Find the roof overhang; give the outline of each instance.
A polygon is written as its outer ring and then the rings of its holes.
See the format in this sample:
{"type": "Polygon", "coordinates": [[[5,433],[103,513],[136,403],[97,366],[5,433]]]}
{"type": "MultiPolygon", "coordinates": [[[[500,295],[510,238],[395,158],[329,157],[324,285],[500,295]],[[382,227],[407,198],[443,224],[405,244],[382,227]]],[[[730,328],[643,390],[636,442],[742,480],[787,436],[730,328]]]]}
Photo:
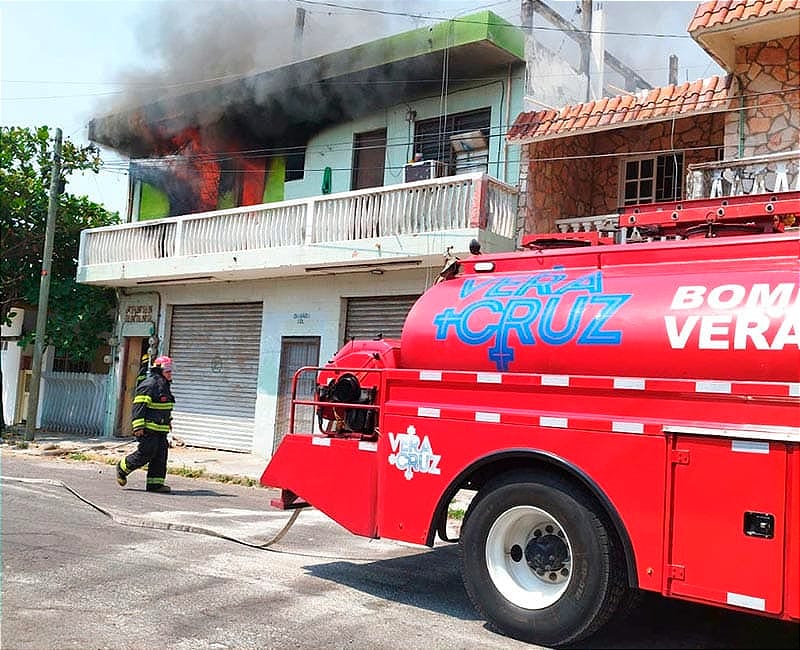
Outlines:
{"type": "Polygon", "coordinates": [[[473,15],[373,41],[355,47],[217,84],[202,90],[162,99],[143,106],[91,120],[89,132],[90,140],[133,157],[146,156],[168,144],[170,139],[188,127],[199,127],[235,125],[240,133],[244,124],[253,145],[301,144],[312,134],[330,125],[404,102],[410,98],[442,93],[444,63],[450,85],[499,73],[510,65],[524,62],[524,42],[522,31],[491,12],[485,11],[473,15]]]}
{"type": "Polygon", "coordinates": [[[631,95],[611,97],[563,108],[559,111],[550,110],[522,113],[517,117],[508,134],[507,141],[511,144],[524,145],[621,129],[645,126],[659,122],[676,120],[729,110],[731,98],[737,93],[733,74],[722,77],[716,76],[676,85],[661,87],[631,95]]]}
{"type": "Polygon", "coordinates": [[[589,135],[616,130],[640,127],[662,122],[672,121],[695,117],[706,114],[711,114],[726,111],[726,108],[718,107],[696,112],[671,116],[664,116],[648,119],[644,119],[617,124],[582,128],[567,132],[524,138],[508,138],[509,144],[517,144],[521,145],[539,143],[548,141],[580,136],[589,135]]]}
{"type": "Polygon", "coordinates": [[[696,29],[690,33],[694,40],[700,44],[717,63],[729,72],[733,72],[736,64],[736,48],[753,43],[770,41],[797,35],[800,22],[800,10],[788,10],[780,13],[770,14],[759,17],[753,17],[743,21],[739,20],[696,29]]]}

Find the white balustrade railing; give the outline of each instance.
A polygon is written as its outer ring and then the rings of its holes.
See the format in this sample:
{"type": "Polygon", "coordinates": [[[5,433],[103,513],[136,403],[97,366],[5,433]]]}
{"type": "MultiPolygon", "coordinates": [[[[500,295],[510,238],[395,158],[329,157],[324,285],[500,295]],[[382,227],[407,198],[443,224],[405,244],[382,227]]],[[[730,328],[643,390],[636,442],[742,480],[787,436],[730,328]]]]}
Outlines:
{"type": "Polygon", "coordinates": [[[42,402],[41,425],[44,429],[89,435],[102,435],[106,408],[106,388],[109,376],[100,374],[61,372],[47,372],[42,375],[44,382],[44,389],[42,402]]]}
{"type": "Polygon", "coordinates": [[[697,199],[781,192],[795,190],[800,191],[800,149],[772,154],[689,165],[686,177],[686,199],[697,199]]]}
{"type": "Polygon", "coordinates": [[[486,218],[485,228],[490,231],[506,238],[516,240],[518,236],[517,228],[518,216],[517,191],[513,187],[489,177],[487,185],[486,208],[485,212],[486,218]]]}
{"type": "Polygon", "coordinates": [[[86,230],[82,232],[78,266],[86,266],[163,258],[302,245],[471,228],[483,228],[509,239],[516,238],[517,189],[482,174],[467,174],[417,182],[259,205],[86,230]]]}
{"type": "Polygon", "coordinates": [[[574,217],[556,220],[555,224],[558,232],[562,234],[580,232],[599,232],[603,234],[609,234],[615,232],[618,228],[619,215],[615,213],[611,214],[596,215],[585,217],[574,217]]]}

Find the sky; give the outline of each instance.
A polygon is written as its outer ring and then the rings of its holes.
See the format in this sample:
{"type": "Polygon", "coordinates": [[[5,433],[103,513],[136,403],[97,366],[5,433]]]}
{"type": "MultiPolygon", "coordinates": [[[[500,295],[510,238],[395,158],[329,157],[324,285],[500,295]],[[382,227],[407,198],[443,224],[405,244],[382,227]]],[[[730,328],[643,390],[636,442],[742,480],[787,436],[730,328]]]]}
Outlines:
{"type": "MultiPolygon", "coordinates": [[[[514,24],[520,24],[520,0],[111,0],[0,0],[0,126],[61,127],[64,137],[86,145],[89,119],[112,112],[116,106],[138,102],[145,92],[166,93],[198,81],[286,64],[294,56],[292,40],[297,6],[306,10],[304,58],[488,8],[514,24]]],[[[678,55],[680,83],[723,72],[685,32],[698,3],[691,1],[605,1],[601,3],[606,16],[606,48],[656,86],[668,84],[668,55],[678,55]]],[[[70,179],[69,189],[124,215],[128,196],[127,162],[111,151],[102,149],[103,172],[70,179]]],[[[572,57],[572,42],[537,15],[534,22],[537,37],[546,47],[572,57]]],[[[554,1],[547,4],[580,27],[576,1],[554,1]]]]}

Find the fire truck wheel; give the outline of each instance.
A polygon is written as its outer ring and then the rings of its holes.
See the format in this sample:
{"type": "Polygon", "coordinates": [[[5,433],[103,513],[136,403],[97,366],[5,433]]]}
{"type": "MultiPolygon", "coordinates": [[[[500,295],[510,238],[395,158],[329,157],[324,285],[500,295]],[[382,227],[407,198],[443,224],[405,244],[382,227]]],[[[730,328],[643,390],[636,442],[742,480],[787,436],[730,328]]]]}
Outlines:
{"type": "Polygon", "coordinates": [[[547,645],[563,645],[590,636],[612,616],[626,588],[622,558],[605,526],[597,505],[581,489],[561,478],[527,472],[516,472],[500,477],[485,486],[465,520],[461,538],[462,574],[469,597],[477,609],[499,632],[521,640],[547,645]]]}

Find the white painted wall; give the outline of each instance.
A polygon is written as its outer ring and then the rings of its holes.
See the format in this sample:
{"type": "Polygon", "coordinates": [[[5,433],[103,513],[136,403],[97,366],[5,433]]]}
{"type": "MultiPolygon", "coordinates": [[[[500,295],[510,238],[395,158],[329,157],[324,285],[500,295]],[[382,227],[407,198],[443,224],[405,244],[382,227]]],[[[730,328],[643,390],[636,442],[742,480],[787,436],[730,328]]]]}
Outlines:
{"type": "Polygon", "coordinates": [[[0,352],[0,362],[2,366],[2,394],[4,417],[5,424],[10,425],[14,424],[19,382],[19,374],[23,349],[14,340],[4,340],[8,337],[16,337],[21,335],[25,310],[13,308],[10,325],[1,324],[0,329],[0,334],[3,338],[2,352],[0,352]]]}
{"type": "MultiPolygon", "coordinates": [[[[169,314],[172,305],[182,305],[261,301],[264,305],[255,415],[254,453],[267,458],[271,455],[273,446],[280,360],[281,340],[283,336],[319,336],[321,341],[320,350],[320,364],[326,363],[340,348],[343,336],[343,306],[345,298],[371,296],[420,294],[433,283],[441,267],[436,268],[393,271],[380,275],[365,273],[339,274],[291,279],[205,284],[179,285],[164,287],[161,302],[162,314],[169,314]],[[300,311],[311,315],[301,323],[293,316],[300,311]]],[[[161,322],[162,350],[169,350],[169,324],[162,315],[161,322]]],[[[224,329],[224,323],[209,323],[209,327],[224,329]]]]}
{"type": "MultiPolygon", "coordinates": [[[[528,79],[528,86],[522,111],[539,111],[545,108],[554,108],[558,110],[562,107],[569,104],[581,103],[585,101],[586,77],[582,75],[577,75],[566,60],[543,48],[535,48],[531,55],[527,71],[528,79]]],[[[512,116],[512,121],[516,118],[516,114],[512,116]]]]}

